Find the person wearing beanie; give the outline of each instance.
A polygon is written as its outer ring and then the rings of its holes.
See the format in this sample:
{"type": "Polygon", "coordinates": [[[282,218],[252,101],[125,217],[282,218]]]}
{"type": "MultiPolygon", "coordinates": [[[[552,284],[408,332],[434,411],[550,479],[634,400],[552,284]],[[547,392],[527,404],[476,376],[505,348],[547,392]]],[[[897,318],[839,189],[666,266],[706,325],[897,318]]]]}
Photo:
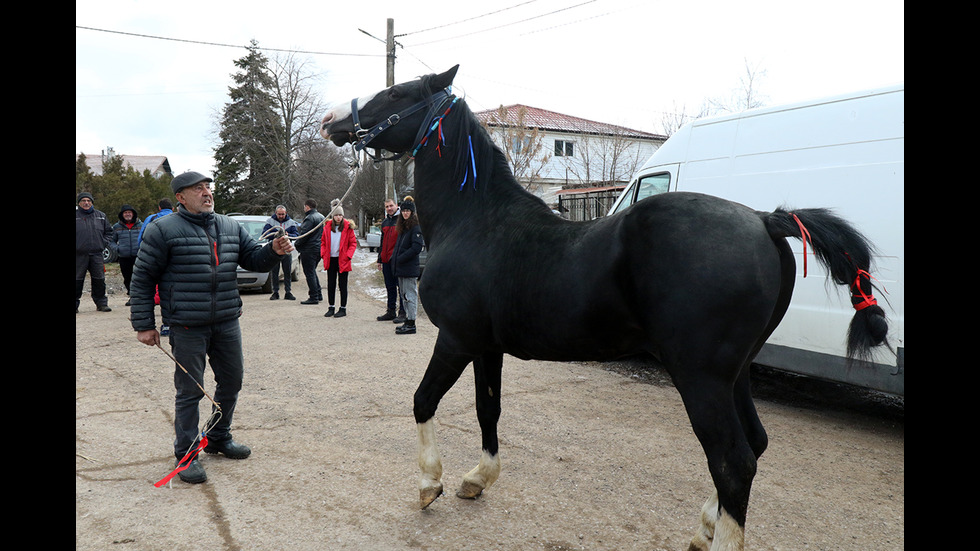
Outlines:
{"type": "Polygon", "coordinates": [[[397,231],[398,236],[392,258],[392,270],[398,281],[399,292],[405,307],[406,316],[404,324],[395,329],[396,334],[415,334],[418,303],[417,283],[421,273],[419,257],[424,245],[424,241],[419,223],[413,198],[409,196],[400,204],[400,216],[398,220],[397,231]]]}
{"type": "Polygon", "coordinates": [[[352,258],[357,248],[357,240],[353,221],[344,219],[344,212],[339,199],[331,201],[331,210],[328,221],[324,224],[324,228],[321,236],[321,249],[320,253],[327,276],[328,298],[329,307],[324,317],[346,317],[346,308],[348,296],[348,282],[349,274],[352,270],[352,258]],[[340,291],[340,304],[339,309],[335,310],[336,291],[338,286],[340,291]]]}
{"type": "MultiPolygon", "coordinates": [[[[113,225],[113,239],[117,253],[118,262],[123,276],[127,294],[129,296],[132,273],[139,247],[139,236],[141,232],[143,222],[139,217],[135,208],[125,203],[120,209],[118,216],[119,221],[113,225]]],[[[126,306],[130,306],[130,301],[127,300],[126,306]]]]}
{"type": "Polygon", "coordinates": [[[91,297],[99,312],[110,312],[106,291],[105,270],[103,252],[107,246],[115,247],[112,227],[104,213],[94,208],[94,196],[88,192],[82,192],[77,195],[76,206],[76,314],[78,312],[86,274],[90,274],[91,284],[91,297]]]}
{"type": "Polygon", "coordinates": [[[145,226],[133,273],[131,287],[131,323],[139,341],[149,346],[161,346],[161,335],[157,329],[154,307],[154,291],[159,288],[160,309],[164,324],[169,326],[169,344],[175,363],[173,382],[176,388],[173,451],[176,457],[176,468],[170,476],[178,475],[186,483],[203,483],[208,478],[197,456],[203,446],[204,453],[223,455],[231,459],[244,459],[250,456],[251,448],[232,439],[231,427],[244,374],[243,336],[239,322],[243,307],[237,284],[238,265],[250,271],[267,272],[293,248],[287,236],[280,236],[267,246],[259,243],[234,218],[214,213],[214,201],[208,178],[197,172],[186,172],[174,178],[171,186],[179,206],[174,214],[160,217],[145,226]],[[216,384],[213,394],[213,416],[202,430],[199,426],[200,401],[205,397],[203,385],[207,363],[211,366],[216,384]]]}

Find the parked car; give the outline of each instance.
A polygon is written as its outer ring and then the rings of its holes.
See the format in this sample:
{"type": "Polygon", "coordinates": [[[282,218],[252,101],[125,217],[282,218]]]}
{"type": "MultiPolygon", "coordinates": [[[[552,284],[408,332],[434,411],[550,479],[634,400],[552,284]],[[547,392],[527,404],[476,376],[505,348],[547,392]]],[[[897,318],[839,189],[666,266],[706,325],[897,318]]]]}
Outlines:
{"type": "Polygon", "coordinates": [[[370,252],[376,252],[380,248],[382,232],[381,234],[381,228],[377,226],[370,226],[366,237],[366,241],[370,252]]]}
{"type": "MultiPolygon", "coordinates": [[[[237,272],[237,281],[239,290],[260,290],[264,293],[272,293],[272,280],[270,272],[254,272],[246,270],[239,265],[237,272]]],[[[259,240],[262,235],[265,224],[269,217],[267,216],[247,215],[234,213],[229,216],[239,222],[254,239],[259,240]]],[[[291,281],[298,281],[301,269],[298,250],[293,249],[292,254],[291,272],[289,276],[291,281]]],[[[271,242],[265,241],[263,246],[269,246],[271,242]]]]}

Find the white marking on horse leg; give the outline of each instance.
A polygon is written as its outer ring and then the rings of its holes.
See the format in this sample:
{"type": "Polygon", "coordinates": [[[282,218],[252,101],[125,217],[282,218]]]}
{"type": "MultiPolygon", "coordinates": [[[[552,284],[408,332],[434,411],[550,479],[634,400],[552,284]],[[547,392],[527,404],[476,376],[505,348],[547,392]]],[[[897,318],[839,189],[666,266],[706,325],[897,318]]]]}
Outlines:
{"type": "Polygon", "coordinates": [[[440,456],[436,444],[436,439],[433,418],[423,423],[418,424],[418,462],[421,472],[419,484],[420,496],[420,505],[422,509],[426,507],[442,494],[443,486],[441,482],[442,468],[440,456]]]}
{"type": "Polygon", "coordinates": [[[464,476],[462,485],[457,492],[457,497],[469,499],[475,498],[482,494],[483,490],[489,488],[496,480],[499,476],[501,468],[499,454],[493,456],[484,450],[478,465],[464,476]]]}
{"type": "Polygon", "coordinates": [[[719,514],[719,506],[717,492],[715,492],[705,503],[701,511],[701,524],[697,533],[690,544],[689,551],[710,551],[715,532],[716,524],[719,514]]]}
{"type": "Polygon", "coordinates": [[[710,549],[712,551],[743,551],[744,547],[744,530],[727,511],[722,508],[721,513],[715,524],[715,531],[714,540],[710,549]]]}

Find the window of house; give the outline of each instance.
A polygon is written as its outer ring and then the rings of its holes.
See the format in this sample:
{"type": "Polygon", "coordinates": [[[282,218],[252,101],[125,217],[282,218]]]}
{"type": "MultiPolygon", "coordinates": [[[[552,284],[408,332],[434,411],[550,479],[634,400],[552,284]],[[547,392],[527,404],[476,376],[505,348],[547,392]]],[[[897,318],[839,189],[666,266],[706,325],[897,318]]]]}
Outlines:
{"type": "Polygon", "coordinates": [[[554,151],[556,156],[574,156],[574,142],[570,141],[560,140],[555,140],[555,147],[554,151]]]}

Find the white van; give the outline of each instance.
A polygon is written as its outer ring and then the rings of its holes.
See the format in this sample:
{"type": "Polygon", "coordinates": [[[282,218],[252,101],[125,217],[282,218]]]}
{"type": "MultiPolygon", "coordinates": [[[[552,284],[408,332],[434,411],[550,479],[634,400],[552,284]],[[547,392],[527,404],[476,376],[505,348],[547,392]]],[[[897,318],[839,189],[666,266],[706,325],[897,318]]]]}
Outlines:
{"type": "Polygon", "coordinates": [[[823,269],[811,255],[807,264],[807,278],[803,278],[803,243],[798,240],[788,240],[797,256],[797,281],[790,309],[755,361],[759,364],[818,378],[852,384],[904,396],[904,85],[789,105],[756,109],[737,114],[697,120],[682,127],[653,154],[610,208],[611,215],[648,196],[671,191],[694,191],[722,197],[758,209],[828,207],[859,228],[878,248],[871,273],[881,291],[875,293],[889,320],[889,343],[893,350],[876,352],[873,366],[846,363],[845,354],[847,327],[854,313],[845,289],[829,282],[823,269]]]}

